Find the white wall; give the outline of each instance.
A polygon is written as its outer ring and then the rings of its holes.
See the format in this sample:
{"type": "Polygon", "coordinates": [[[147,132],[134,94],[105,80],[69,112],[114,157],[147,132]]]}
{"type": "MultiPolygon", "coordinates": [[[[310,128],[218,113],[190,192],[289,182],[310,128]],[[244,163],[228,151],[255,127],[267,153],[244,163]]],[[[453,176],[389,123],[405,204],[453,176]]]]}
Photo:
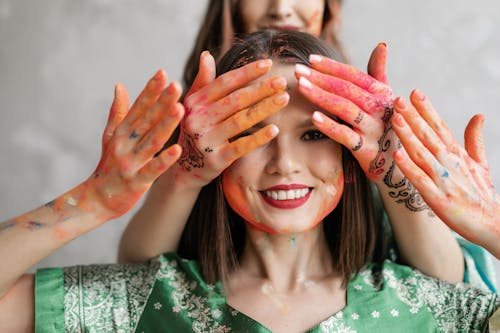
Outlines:
{"type": "MultiPolygon", "coordinates": [[[[0,154],[1,162],[0,185],[0,220],[7,219],[35,206],[46,202],[85,179],[94,168],[100,153],[100,137],[112,98],[114,84],[119,81],[128,86],[131,97],[135,97],[149,77],[160,67],[165,68],[173,79],[179,79],[205,7],[205,1],[199,0],[134,0],[0,0],[0,154]]],[[[354,65],[364,68],[372,48],[382,39],[390,44],[389,78],[397,93],[407,95],[412,88],[419,87],[429,96],[457,136],[461,137],[466,123],[473,114],[480,112],[486,114],[485,139],[495,185],[500,186],[500,145],[494,144],[500,137],[498,94],[500,87],[500,2],[488,0],[467,1],[463,0],[418,1],[376,0],[344,0],[342,34],[344,43],[354,65]]],[[[127,220],[128,215],[71,243],[42,262],[40,266],[67,265],[78,263],[109,262],[115,260],[118,240],[127,220]]]]}

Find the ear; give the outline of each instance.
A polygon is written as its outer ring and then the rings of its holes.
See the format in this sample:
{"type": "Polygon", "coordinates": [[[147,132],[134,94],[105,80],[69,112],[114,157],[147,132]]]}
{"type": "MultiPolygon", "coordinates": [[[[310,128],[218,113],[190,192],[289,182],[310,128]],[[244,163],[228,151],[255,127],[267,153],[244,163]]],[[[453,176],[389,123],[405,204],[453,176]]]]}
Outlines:
{"type": "Polygon", "coordinates": [[[234,38],[234,33],[233,18],[231,4],[231,0],[223,0],[222,17],[222,38],[221,49],[219,53],[219,57],[226,53],[230,48],[233,42],[234,38]]]}

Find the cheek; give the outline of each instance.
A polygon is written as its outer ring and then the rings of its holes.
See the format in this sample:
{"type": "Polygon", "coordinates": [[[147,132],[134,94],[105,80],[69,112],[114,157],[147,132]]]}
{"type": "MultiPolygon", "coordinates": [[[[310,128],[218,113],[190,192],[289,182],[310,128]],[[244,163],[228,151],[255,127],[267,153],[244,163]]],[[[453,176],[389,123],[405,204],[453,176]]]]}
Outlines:
{"type": "Polygon", "coordinates": [[[323,199],[320,204],[320,208],[316,217],[315,222],[318,223],[321,221],[336,208],[342,196],[344,187],[344,178],[343,171],[339,171],[334,175],[334,179],[326,181],[325,184],[323,199]]]}
{"type": "Polygon", "coordinates": [[[307,23],[306,28],[307,32],[316,37],[319,37],[321,33],[323,24],[323,9],[318,9],[308,15],[307,23]]]}
{"type": "Polygon", "coordinates": [[[222,178],[222,182],[223,192],[227,201],[232,209],[240,216],[247,221],[251,221],[255,220],[255,216],[250,209],[250,205],[247,198],[245,194],[243,182],[241,178],[234,175],[229,171],[228,171],[223,174],[222,178]]]}

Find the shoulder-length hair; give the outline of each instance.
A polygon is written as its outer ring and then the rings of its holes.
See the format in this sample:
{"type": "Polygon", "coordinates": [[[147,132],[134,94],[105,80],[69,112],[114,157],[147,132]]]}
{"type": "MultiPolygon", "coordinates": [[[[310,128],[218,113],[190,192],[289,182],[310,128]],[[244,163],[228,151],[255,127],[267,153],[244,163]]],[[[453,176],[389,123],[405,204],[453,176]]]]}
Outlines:
{"type": "MultiPolygon", "coordinates": [[[[344,191],[338,206],[323,220],[323,226],[333,261],[333,266],[342,274],[345,282],[369,262],[381,262],[385,257],[385,242],[383,226],[380,220],[375,218],[370,184],[361,168],[348,149],[342,148],[342,159],[344,174],[344,191]]],[[[245,244],[246,225],[243,219],[230,208],[224,196],[220,176],[201,190],[181,238],[179,253],[182,257],[199,261],[202,274],[208,283],[213,283],[219,280],[226,281],[229,274],[236,269],[245,244]]],[[[218,75],[259,59],[271,58],[286,63],[301,63],[311,66],[308,59],[310,54],[318,54],[338,60],[338,53],[321,40],[305,33],[266,30],[254,33],[244,39],[237,41],[218,63],[218,75]]]]}
{"type": "MultiPolygon", "coordinates": [[[[208,50],[217,60],[220,57],[224,41],[224,36],[233,35],[238,38],[245,34],[241,20],[239,6],[241,1],[235,0],[209,0],[207,7],[202,24],[201,24],[193,47],[184,68],[183,81],[185,87],[189,88],[192,84],[197,74],[199,63],[199,56],[203,51],[208,50]]],[[[346,58],[336,31],[332,25],[328,25],[332,18],[332,14],[335,10],[331,7],[340,7],[342,0],[325,0],[325,8],[323,16],[322,38],[338,50],[344,59],[346,58]]]]}

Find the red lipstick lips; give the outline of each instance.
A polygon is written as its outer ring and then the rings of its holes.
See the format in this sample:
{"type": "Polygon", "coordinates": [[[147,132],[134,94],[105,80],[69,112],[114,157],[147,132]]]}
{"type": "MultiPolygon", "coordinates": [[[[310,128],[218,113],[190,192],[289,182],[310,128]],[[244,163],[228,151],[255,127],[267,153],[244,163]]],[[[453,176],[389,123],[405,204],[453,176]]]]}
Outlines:
{"type": "Polygon", "coordinates": [[[302,206],[309,198],[311,194],[312,190],[308,186],[301,184],[290,184],[284,185],[277,185],[260,192],[264,201],[271,206],[276,208],[285,209],[293,209],[302,206]]]}

